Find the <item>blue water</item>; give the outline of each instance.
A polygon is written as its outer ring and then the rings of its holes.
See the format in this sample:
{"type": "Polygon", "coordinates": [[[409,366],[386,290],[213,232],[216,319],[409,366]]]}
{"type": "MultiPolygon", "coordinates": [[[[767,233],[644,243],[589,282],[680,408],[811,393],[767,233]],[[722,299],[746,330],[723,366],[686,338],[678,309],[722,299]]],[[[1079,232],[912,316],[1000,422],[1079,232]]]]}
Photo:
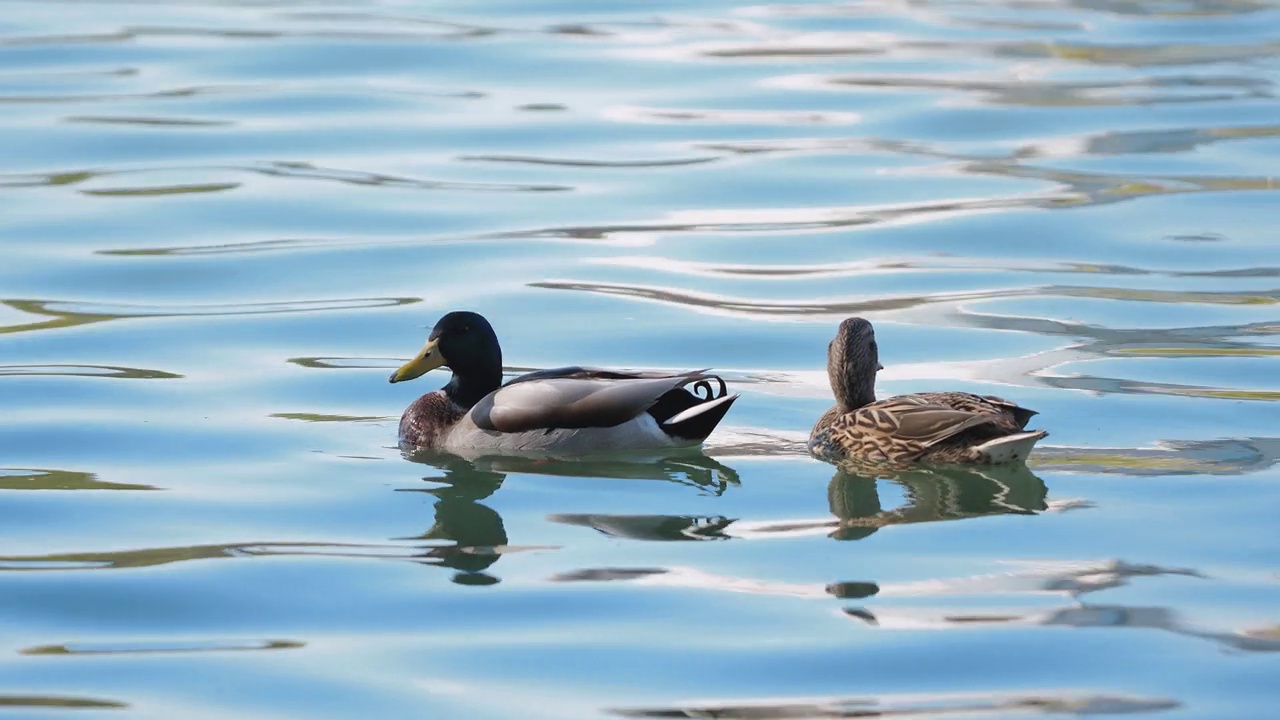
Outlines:
{"type": "Polygon", "coordinates": [[[743,718],[1104,716],[1134,712],[1169,718],[1273,718],[1280,695],[1280,411],[1280,195],[1280,7],[1269,0],[786,3],[542,2],[16,0],[0,4],[0,714],[6,717],[273,718],[743,718]],[[742,397],[700,455],[587,462],[405,460],[394,445],[399,412],[444,377],[390,386],[387,371],[418,349],[434,319],[456,307],[482,311],[497,327],[511,371],[563,365],[719,369],[742,397]],[[802,440],[831,400],[822,362],[837,323],[855,313],[875,322],[884,364],[880,393],[951,389],[1001,394],[1034,409],[1049,435],[1026,468],[852,476],[806,456],[802,440]]]}

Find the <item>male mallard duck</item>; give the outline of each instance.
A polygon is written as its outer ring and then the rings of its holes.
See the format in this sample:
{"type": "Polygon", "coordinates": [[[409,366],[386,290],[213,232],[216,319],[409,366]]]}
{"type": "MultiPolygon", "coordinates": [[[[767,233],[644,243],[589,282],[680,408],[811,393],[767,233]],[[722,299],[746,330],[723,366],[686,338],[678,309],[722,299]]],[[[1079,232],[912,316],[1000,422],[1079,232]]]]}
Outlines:
{"type": "Polygon", "coordinates": [[[433,369],[447,365],[454,375],[442,389],[422,395],[406,409],[399,425],[401,446],[457,451],[478,449],[521,452],[590,451],[664,448],[699,445],[719,423],[738,395],[728,394],[722,378],[700,371],[671,374],[620,371],[578,367],[566,367],[529,373],[502,384],[502,354],[496,334],[486,318],[472,312],[450,312],[437,322],[420,354],[391,374],[390,383],[414,379],[433,369]]]}
{"type": "Polygon", "coordinates": [[[811,431],[808,447],[815,455],[833,461],[866,461],[902,464],[918,461],[953,463],[992,464],[1025,460],[1036,442],[1048,434],[1044,430],[1023,431],[1034,412],[1002,398],[958,392],[936,392],[909,394],[877,401],[874,392],[876,373],[883,368],[878,361],[878,349],[871,322],[855,317],[844,320],[828,349],[828,375],[837,403],[820,418],[811,431]]]}

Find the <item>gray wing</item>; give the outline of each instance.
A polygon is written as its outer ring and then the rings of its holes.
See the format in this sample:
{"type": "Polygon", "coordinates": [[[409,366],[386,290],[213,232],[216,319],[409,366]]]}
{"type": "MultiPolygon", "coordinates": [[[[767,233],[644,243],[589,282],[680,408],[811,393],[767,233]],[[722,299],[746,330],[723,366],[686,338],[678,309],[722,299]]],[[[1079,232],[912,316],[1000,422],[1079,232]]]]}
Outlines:
{"type": "Polygon", "coordinates": [[[470,412],[471,420],[481,429],[510,433],[544,429],[567,428],[612,427],[626,422],[644,413],[666,393],[690,384],[714,381],[724,385],[720,378],[699,371],[676,375],[653,373],[637,373],[589,368],[571,367],[536,372],[519,377],[481,400],[470,412]]]}
{"type": "Polygon", "coordinates": [[[692,381],[707,379],[720,380],[717,376],[707,374],[708,369],[675,373],[656,371],[638,371],[611,369],[583,366],[567,366],[536,371],[521,375],[509,381],[506,386],[529,381],[552,379],[609,380],[636,379],[665,379],[688,378],[692,381]]]}

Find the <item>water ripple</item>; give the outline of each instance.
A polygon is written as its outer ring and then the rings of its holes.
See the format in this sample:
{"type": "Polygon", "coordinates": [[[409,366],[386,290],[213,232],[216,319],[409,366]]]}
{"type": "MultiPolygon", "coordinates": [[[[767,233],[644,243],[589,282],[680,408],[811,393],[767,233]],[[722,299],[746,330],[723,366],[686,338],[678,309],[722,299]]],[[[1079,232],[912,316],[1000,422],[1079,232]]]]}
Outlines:
{"type": "Polygon", "coordinates": [[[585,262],[590,264],[654,270],[666,273],[704,277],[724,277],[767,281],[800,278],[837,277],[864,277],[879,274],[918,272],[940,273],[949,276],[967,272],[975,273],[1006,272],[1034,274],[1066,274],[1183,277],[1280,277],[1280,267],[1255,267],[1215,270],[1172,270],[1093,262],[1037,261],[1028,259],[1004,260],[997,258],[980,258],[917,256],[895,256],[857,261],[807,264],[761,263],[729,263],[721,261],[696,261],[644,255],[589,257],[585,262]]]}
{"type": "MultiPolygon", "coordinates": [[[[39,188],[74,185],[105,178],[179,172],[204,174],[222,172],[249,173],[261,176],[294,180],[316,180],[363,186],[376,186],[432,190],[508,192],[558,192],[572,190],[569,186],[549,184],[478,183],[440,181],[402,177],[383,173],[320,167],[307,162],[275,161],[246,166],[179,166],[109,170],[82,170],[0,176],[0,188],[39,188]]],[[[160,186],[148,188],[121,188],[80,190],[86,195],[104,195],[170,194],[184,192],[224,190],[239,187],[241,183],[206,183],[197,185],[160,186]]]]}
{"type": "Polygon", "coordinates": [[[747,41],[697,41],[675,48],[664,48],[649,54],[664,58],[786,62],[819,58],[855,58],[865,56],[882,56],[905,59],[928,56],[937,60],[980,56],[1010,60],[1051,60],[1059,63],[1122,68],[1157,68],[1195,66],[1266,59],[1280,55],[1280,42],[1216,44],[1207,43],[1097,44],[1059,40],[1044,41],[1023,39],[957,41],[886,33],[862,32],[798,32],[747,41]]]}
{"type": "Polygon", "coordinates": [[[392,416],[356,416],[316,413],[295,412],[270,413],[270,417],[282,419],[295,420],[305,422],[340,422],[344,423],[361,422],[372,422],[393,421],[399,419],[392,416]]]}
{"type": "Polygon", "coordinates": [[[1063,206],[1080,201],[1077,195],[1023,195],[1003,198],[968,198],[874,207],[755,208],[748,209],[675,211],[669,214],[670,220],[665,221],[586,226],[555,227],[495,233],[485,237],[497,239],[562,239],[608,241],[620,244],[647,244],[656,236],[679,233],[786,233],[804,231],[819,231],[958,218],[967,215],[1024,208],[1063,206]]]}
{"type": "Polygon", "coordinates": [[[293,640],[222,640],[180,641],[156,641],[112,642],[108,643],[92,642],[65,643],[24,648],[19,652],[24,655],[50,655],[57,656],[80,655],[117,655],[171,653],[193,653],[295,649],[304,647],[305,643],[293,640]]]}
{"type": "Polygon", "coordinates": [[[0,104],[12,104],[16,105],[29,104],[62,104],[92,102],[110,102],[227,96],[262,93],[270,89],[266,86],[228,83],[227,84],[182,86],[141,93],[100,93],[43,95],[27,94],[0,94],[0,104]]]}
{"type": "Polygon", "coordinates": [[[236,123],[231,121],[211,120],[187,118],[128,116],[68,116],[64,121],[72,123],[137,126],[146,127],[174,127],[189,128],[212,127],[230,127],[236,123]]]}
{"type": "Polygon", "coordinates": [[[1180,636],[1208,640],[1229,649],[1251,652],[1280,652],[1280,642],[1273,627],[1221,630],[1188,624],[1167,608],[1084,603],[1083,596],[1126,586],[1133,578],[1182,577],[1204,581],[1207,577],[1193,569],[1110,561],[1011,562],[1017,569],[1003,573],[907,582],[842,581],[823,586],[711,574],[692,567],[643,568],[612,567],[583,569],[559,574],[551,579],[557,582],[624,582],[630,585],[752,594],[812,600],[835,598],[878,603],[874,608],[853,606],[843,609],[847,617],[883,630],[907,629],[964,630],[980,626],[1036,626],[1159,630],[1180,636]],[[1000,595],[1061,597],[1071,604],[1031,613],[1015,605],[1008,610],[961,614],[950,605],[929,608],[919,598],[947,598],[1000,595]]]}
{"type": "Polygon", "coordinates": [[[1213,439],[1211,440],[1166,440],[1148,448],[1098,447],[1073,448],[1049,446],[1037,450],[1033,465],[1037,470],[1129,475],[1134,476],[1201,475],[1223,476],[1262,472],[1280,463],[1280,438],[1266,437],[1213,439]]]}
{"type": "MultiPolygon", "coordinates": [[[[948,17],[944,13],[988,8],[1025,15],[1040,13],[1055,14],[1073,10],[1102,15],[1135,16],[1142,18],[1192,20],[1223,16],[1246,15],[1274,9],[1274,5],[1266,0],[1047,0],[1037,2],[1025,2],[1021,0],[996,0],[992,2],[959,4],[938,0],[918,0],[911,8],[928,13],[927,19],[948,17]]],[[[799,3],[792,5],[759,5],[743,8],[738,12],[749,17],[817,18],[871,15],[881,13],[895,13],[899,5],[892,0],[874,0],[866,3],[837,2],[828,4],[799,3]]]]}
{"type": "Polygon", "coordinates": [[[404,359],[396,358],[335,357],[289,357],[288,362],[305,368],[322,369],[377,369],[394,368],[404,363],[404,359]]]}
{"type": "Polygon", "coordinates": [[[687,291],[679,288],[620,283],[550,280],[530,283],[530,287],[559,290],[567,290],[633,298],[716,312],[760,318],[802,316],[818,319],[903,310],[938,304],[955,307],[967,302],[1017,297],[1079,297],[1099,299],[1179,304],[1268,305],[1280,302],[1280,289],[1253,293],[1143,290],[1086,286],[1046,286],[855,299],[835,298],[823,301],[769,301],[687,291]]]}
{"type": "Polygon", "coordinates": [[[6,334],[73,327],[113,320],[138,318],[244,316],[271,314],[356,310],[399,306],[420,302],[421,298],[359,298],[344,300],[323,300],[201,305],[132,305],[31,299],[0,299],[0,304],[23,313],[50,318],[46,320],[0,327],[0,334],[6,334]]]}
{"type": "Polygon", "coordinates": [[[1276,356],[1275,347],[1234,339],[1251,335],[1268,336],[1278,331],[1273,323],[1257,323],[1223,327],[1114,329],[1052,319],[975,313],[962,306],[979,301],[1019,297],[1077,297],[1134,302],[1230,305],[1270,305],[1280,302],[1280,290],[1258,293],[1157,291],[1099,287],[1047,286],[856,299],[835,298],[824,301],[770,301],[686,291],[677,288],[576,281],[531,282],[532,287],[609,295],[690,308],[700,312],[765,320],[828,321],[854,315],[886,318],[901,322],[1007,330],[1089,339],[1066,347],[1015,358],[911,366],[910,373],[916,376],[953,377],[992,380],[1012,385],[1028,384],[1106,394],[1150,394],[1230,400],[1280,401],[1280,390],[1227,388],[1081,375],[1056,375],[1051,369],[1095,357],[1148,357],[1276,356]]]}
{"type": "MultiPolygon", "coordinates": [[[[1192,569],[1107,560],[1103,561],[1007,561],[1007,565],[1018,568],[1007,572],[970,576],[890,583],[842,581],[823,586],[810,583],[794,583],[712,574],[693,567],[639,568],[588,568],[557,574],[550,579],[555,582],[626,582],[637,585],[672,588],[695,588],[722,592],[794,597],[814,600],[834,597],[843,599],[941,597],[973,595],[1050,595],[1078,603],[1082,596],[1126,586],[1135,578],[1178,576],[1205,579],[1201,573],[1192,569]]],[[[875,625],[875,618],[860,617],[875,625]]]]}
{"type": "MultiPolygon", "coordinates": [[[[251,543],[151,548],[129,551],[62,553],[48,555],[0,556],[0,571],[39,572],[126,569],[160,566],[189,561],[259,557],[314,557],[440,563],[441,553],[471,552],[471,548],[452,545],[437,546],[433,543],[408,545],[400,544],[355,544],[308,542],[251,543]]],[[[493,555],[545,548],[540,547],[499,546],[486,551],[493,555]]],[[[403,540],[437,540],[441,537],[429,531],[423,535],[403,540]]]]}
{"type": "Polygon", "coordinates": [[[1175,700],[1048,690],[1040,693],[1002,694],[977,692],[959,695],[933,694],[896,696],[844,697],[746,702],[700,702],[653,708],[618,708],[611,711],[615,716],[631,718],[721,718],[741,720],[764,720],[838,718],[887,718],[1015,713],[1024,714],[1085,716],[1165,711],[1182,707],[1182,703],[1175,700]]]}
{"type": "Polygon", "coordinates": [[[961,92],[973,94],[980,103],[1037,107],[1156,105],[1178,103],[1213,103],[1270,97],[1274,88],[1272,83],[1257,78],[1224,76],[1210,77],[1197,75],[1148,77],[1109,81],[1058,81],[1015,79],[1000,81],[986,77],[970,79],[929,76],[888,75],[788,75],[767,80],[764,86],[792,90],[884,90],[961,92]]]}
{"type": "Polygon", "coordinates": [[[607,120],[638,123],[699,123],[745,125],[780,125],[791,126],[814,125],[845,125],[859,123],[860,117],[857,113],[817,111],[768,111],[662,108],[627,106],[616,106],[604,109],[603,116],[607,120]]]}
{"type": "Polygon", "coordinates": [[[1112,131],[1054,137],[1013,145],[1012,149],[993,148],[979,155],[922,142],[878,137],[797,137],[774,139],[695,143],[694,148],[742,156],[780,154],[836,155],[862,153],[889,153],[961,162],[978,162],[1001,158],[1011,161],[1039,158],[1071,158],[1083,156],[1108,156],[1138,154],[1173,154],[1189,152],[1222,142],[1264,139],[1280,136],[1280,125],[1229,125],[1112,131]]]}
{"type": "Polygon", "coordinates": [[[77,696],[59,695],[28,695],[0,694],[0,707],[21,708],[101,709],[122,709],[130,707],[127,703],[111,700],[77,696]]]}
{"type": "Polygon", "coordinates": [[[367,41],[435,39],[446,40],[477,38],[495,34],[494,30],[454,25],[451,29],[438,32],[399,29],[377,30],[344,29],[340,30],[304,30],[223,28],[160,26],[138,26],[126,27],[114,32],[63,35],[15,36],[0,39],[0,46],[21,47],[53,45],[90,45],[141,42],[150,40],[208,38],[247,41],[266,41],[284,39],[325,39],[367,41]]]}
{"type": "Polygon", "coordinates": [[[513,155],[467,155],[458,157],[459,161],[504,163],[584,168],[633,168],[674,167],[703,164],[718,161],[718,157],[706,157],[636,160],[597,160],[571,159],[513,155]]]}
{"type": "Polygon", "coordinates": [[[95,473],[79,471],[39,468],[7,468],[0,468],[0,489],[7,490],[158,490],[159,488],[144,484],[111,482],[100,480],[95,473]]]}
{"type": "Polygon", "coordinates": [[[278,239],[197,245],[139,248],[125,248],[96,250],[94,254],[143,257],[152,256],[192,256],[263,253],[268,252],[290,252],[311,249],[324,249],[372,244],[373,240],[349,238],[285,238],[278,239]]]}
{"type": "Polygon", "coordinates": [[[25,365],[16,364],[14,365],[0,365],[0,376],[51,376],[94,377],[124,379],[180,379],[182,375],[165,371],[117,366],[99,365],[47,364],[40,365],[32,364],[25,365]]]}
{"type": "Polygon", "coordinates": [[[1015,162],[989,159],[962,162],[955,170],[961,173],[1045,181],[1056,185],[1055,190],[998,197],[962,198],[880,206],[722,209],[671,211],[669,221],[586,226],[572,226],[498,232],[481,238],[605,240],[620,243],[646,244],[658,235],[694,233],[792,233],[951,220],[980,213],[1004,212],[1021,209],[1070,209],[1111,204],[1151,197],[1194,193],[1280,190],[1280,180],[1274,177],[1221,177],[1186,175],[1144,176],[1061,170],[1034,167],[1015,162]]]}

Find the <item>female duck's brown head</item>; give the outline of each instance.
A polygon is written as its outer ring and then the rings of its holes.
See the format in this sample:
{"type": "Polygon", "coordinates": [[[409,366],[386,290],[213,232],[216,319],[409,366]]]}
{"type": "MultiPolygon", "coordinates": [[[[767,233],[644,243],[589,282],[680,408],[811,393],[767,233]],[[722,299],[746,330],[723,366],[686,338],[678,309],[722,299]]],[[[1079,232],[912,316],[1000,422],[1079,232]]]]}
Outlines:
{"type": "Polygon", "coordinates": [[[875,401],[875,385],[876,373],[883,368],[879,362],[877,345],[873,328],[870,322],[861,318],[853,317],[845,320],[840,324],[837,334],[828,346],[828,376],[840,413],[850,412],[875,401]]]}

